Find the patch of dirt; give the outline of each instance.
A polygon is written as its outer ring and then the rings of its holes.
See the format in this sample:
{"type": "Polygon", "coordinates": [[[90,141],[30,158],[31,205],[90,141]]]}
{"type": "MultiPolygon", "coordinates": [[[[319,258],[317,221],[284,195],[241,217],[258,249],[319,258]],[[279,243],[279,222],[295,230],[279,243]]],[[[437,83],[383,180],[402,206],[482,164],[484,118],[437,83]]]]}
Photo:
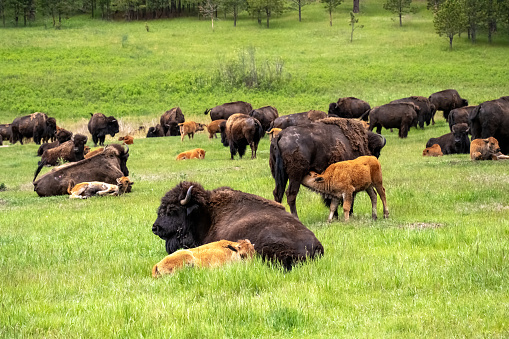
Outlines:
{"type": "Polygon", "coordinates": [[[400,228],[414,229],[418,230],[429,229],[434,229],[438,228],[443,227],[443,225],[438,223],[432,223],[416,222],[418,223],[414,223],[403,225],[401,225],[400,228]]]}

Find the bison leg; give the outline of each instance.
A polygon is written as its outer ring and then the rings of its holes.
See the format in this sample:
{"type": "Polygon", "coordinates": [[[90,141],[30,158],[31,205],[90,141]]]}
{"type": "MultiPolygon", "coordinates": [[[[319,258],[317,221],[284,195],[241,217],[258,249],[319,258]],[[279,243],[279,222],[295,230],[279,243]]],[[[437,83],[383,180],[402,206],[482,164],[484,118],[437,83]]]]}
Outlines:
{"type": "Polygon", "coordinates": [[[328,218],[328,222],[331,223],[337,211],[337,208],[340,202],[340,199],[336,198],[334,198],[331,200],[330,207],[330,213],[328,218]]]}
{"type": "Polygon", "coordinates": [[[287,202],[290,208],[291,214],[298,218],[298,216],[296,208],[296,198],[300,188],[300,181],[295,181],[291,179],[290,179],[288,188],[286,192],[287,200],[287,202]]]}
{"type": "Polygon", "coordinates": [[[373,188],[374,187],[370,187],[366,189],[366,191],[369,196],[371,200],[372,206],[372,218],[373,220],[377,220],[377,196],[373,188]]]}
{"type": "MultiPolygon", "coordinates": [[[[350,210],[353,204],[353,194],[348,192],[344,192],[346,193],[343,193],[343,208],[345,222],[346,221],[350,220],[349,219],[350,210]]],[[[332,201],[331,204],[332,206],[332,201]]]]}
{"type": "Polygon", "coordinates": [[[256,143],[252,142],[250,144],[252,155],[251,154],[251,159],[256,159],[257,145],[256,143]]]}
{"type": "Polygon", "coordinates": [[[381,182],[380,183],[376,183],[375,186],[376,191],[380,197],[383,205],[384,218],[388,218],[389,217],[389,213],[387,204],[386,197],[385,189],[381,182]]]}
{"type": "Polygon", "coordinates": [[[98,137],[99,141],[99,145],[101,146],[104,146],[105,136],[100,136],[98,137]]]}

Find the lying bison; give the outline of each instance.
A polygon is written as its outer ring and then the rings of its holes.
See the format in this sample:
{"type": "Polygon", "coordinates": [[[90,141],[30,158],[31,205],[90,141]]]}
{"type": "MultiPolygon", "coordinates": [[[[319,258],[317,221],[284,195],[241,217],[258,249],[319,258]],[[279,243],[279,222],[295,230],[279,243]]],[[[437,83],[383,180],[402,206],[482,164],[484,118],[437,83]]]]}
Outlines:
{"type": "Polygon", "coordinates": [[[461,98],[459,94],[456,90],[452,89],[448,89],[446,90],[440,91],[432,94],[429,98],[430,103],[434,105],[437,111],[442,109],[444,118],[448,121],[448,117],[451,110],[461,107],[468,106],[468,100],[461,98]]]}
{"type": "Polygon", "coordinates": [[[470,141],[468,135],[469,129],[468,125],[464,123],[460,123],[453,126],[451,134],[450,132],[437,138],[430,138],[426,144],[426,147],[430,147],[437,143],[440,146],[441,150],[444,155],[451,154],[468,154],[470,151],[470,141]]]}
{"type": "Polygon", "coordinates": [[[73,133],[62,128],[57,131],[56,136],[56,141],[54,141],[50,143],[45,143],[40,146],[37,153],[38,156],[42,156],[45,150],[51,149],[56,147],[65,142],[71,140],[73,133]]]}
{"type": "MultiPolygon", "coordinates": [[[[159,124],[158,123],[155,127],[151,127],[149,128],[146,136],[147,138],[156,137],[164,137],[165,135],[163,127],[159,124]]],[[[178,129],[178,124],[177,127],[178,129]]]]}
{"type": "Polygon", "coordinates": [[[494,137],[490,137],[485,139],[476,139],[472,140],[470,147],[470,152],[471,160],[490,160],[509,159],[509,157],[501,153],[498,141],[494,137]]]}
{"type": "Polygon", "coordinates": [[[314,110],[309,110],[311,111],[290,114],[278,117],[270,124],[269,129],[276,128],[284,129],[290,126],[305,125],[317,120],[323,119],[328,117],[326,113],[322,111],[314,110]]]}
{"type": "Polygon", "coordinates": [[[472,137],[474,139],[493,137],[498,140],[502,153],[507,154],[509,153],[509,96],[505,96],[498,99],[484,102],[477,106],[469,115],[472,137]]]}
{"type": "Polygon", "coordinates": [[[383,127],[387,129],[395,128],[399,129],[399,138],[407,138],[410,127],[417,127],[417,117],[420,110],[418,106],[410,102],[404,102],[402,103],[391,103],[373,108],[369,111],[369,118],[370,122],[369,129],[371,131],[376,127],[378,135],[380,134],[383,127]]]}
{"type": "Polygon", "coordinates": [[[263,106],[265,107],[258,108],[250,112],[249,115],[250,116],[258,120],[261,124],[264,131],[268,131],[271,123],[277,118],[280,117],[276,108],[272,106],[263,106]]]}
{"type": "Polygon", "coordinates": [[[221,131],[221,138],[224,146],[229,146],[230,148],[231,159],[233,160],[235,155],[238,153],[241,159],[245,153],[245,151],[248,144],[251,149],[251,159],[255,159],[259,141],[264,135],[263,129],[259,121],[245,114],[238,113],[229,117],[221,131]]]}
{"type": "Polygon", "coordinates": [[[119,134],[119,125],[117,120],[112,116],[107,117],[101,113],[90,113],[91,117],[88,124],[88,130],[92,136],[92,139],[96,147],[98,143],[102,146],[104,145],[105,137],[109,133],[113,138],[117,132],[119,134]]]}
{"type": "Polygon", "coordinates": [[[381,150],[385,145],[385,138],[366,130],[360,121],[354,119],[332,118],[327,118],[316,122],[298,126],[292,126],[282,130],[277,136],[273,138],[270,147],[270,156],[269,163],[272,175],[275,181],[274,197],[277,202],[281,202],[288,182],[289,186],[286,192],[287,200],[292,214],[297,217],[296,199],[303,178],[311,171],[321,173],[330,165],[336,162],[354,159],[363,155],[372,155],[378,158],[381,150]]]}
{"type": "Polygon", "coordinates": [[[410,97],[404,98],[391,101],[390,103],[397,103],[410,102],[414,104],[419,107],[417,119],[419,127],[422,129],[424,128],[424,124],[429,125],[432,120],[434,125],[434,116],[436,109],[434,105],[430,103],[429,99],[425,97],[421,96],[412,96],[410,97]]]}
{"type": "Polygon", "coordinates": [[[249,114],[253,109],[251,104],[243,101],[235,101],[237,102],[232,102],[213,107],[213,108],[205,110],[204,114],[208,114],[210,111],[210,116],[212,121],[222,119],[228,119],[232,115],[236,113],[240,113],[249,114]]]}
{"type": "MultiPolygon", "coordinates": [[[[353,97],[345,97],[343,98],[339,98],[336,103],[330,103],[328,112],[329,116],[334,117],[334,116],[344,118],[359,118],[367,111],[371,109],[371,106],[366,101],[353,97]]],[[[363,120],[367,121],[368,117],[364,115],[363,120]]]]}
{"type": "Polygon", "coordinates": [[[32,138],[36,144],[40,144],[45,135],[53,135],[56,131],[56,122],[55,118],[49,117],[44,113],[40,112],[37,112],[26,116],[15,118],[11,125],[11,137],[10,141],[13,145],[18,141],[23,145],[23,138],[32,138]]]}
{"type": "Polygon", "coordinates": [[[170,254],[181,248],[191,248],[216,241],[223,240],[236,241],[240,239],[249,239],[254,245],[256,252],[260,254],[264,260],[276,261],[281,263],[285,268],[290,269],[298,262],[324,254],[323,247],[314,234],[297,219],[285,211],[282,205],[258,196],[231,189],[227,187],[221,187],[210,191],[203,188],[200,184],[192,182],[182,182],[165,194],[158,209],[157,218],[152,228],[153,233],[165,240],[166,252],[170,254]]]}
{"type": "Polygon", "coordinates": [[[160,118],[160,125],[163,129],[163,136],[179,136],[180,132],[178,124],[185,122],[185,118],[180,107],[174,107],[162,114],[160,118]]]}
{"type": "Polygon", "coordinates": [[[105,147],[101,153],[87,159],[53,168],[51,171],[45,174],[33,183],[34,189],[40,197],[68,194],[68,188],[70,183],[76,183],[94,181],[99,181],[112,184],[117,184],[116,179],[124,176],[128,176],[129,172],[126,165],[129,155],[129,148],[117,144],[113,144],[105,147]]]}

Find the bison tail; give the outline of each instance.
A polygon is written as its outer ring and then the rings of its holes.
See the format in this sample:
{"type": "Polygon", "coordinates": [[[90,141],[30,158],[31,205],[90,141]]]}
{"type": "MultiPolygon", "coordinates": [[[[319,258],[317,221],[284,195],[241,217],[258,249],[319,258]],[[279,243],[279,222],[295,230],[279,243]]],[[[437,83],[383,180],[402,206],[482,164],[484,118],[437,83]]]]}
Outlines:
{"type": "Polygon", "coordinates": [[[212,110],[207,108],[204,113],[205,115],[209,113],[209,112],[212,110]]]}
{"type": "Polygon", "coordinates": [[[45,161],[39,161],[38,164],[38,166],[35,172],[33,181],[34,183],[36,179],[42,168],[46,163],[45,161]]]}
{"type": "Polygon", "coordinates": [[[261,124],[258,120],[255,120],[256,128],[255,142],[258,143],[260,139],[264,137],[265,135],[265,130],[264,132],[263,127],[261,124]]]}
{"type": "Polygon", "coordinates": [[[367,109],[359,118],[359,120],[369,121],[368,120],[369,114],[371,109],[367,109]]]}

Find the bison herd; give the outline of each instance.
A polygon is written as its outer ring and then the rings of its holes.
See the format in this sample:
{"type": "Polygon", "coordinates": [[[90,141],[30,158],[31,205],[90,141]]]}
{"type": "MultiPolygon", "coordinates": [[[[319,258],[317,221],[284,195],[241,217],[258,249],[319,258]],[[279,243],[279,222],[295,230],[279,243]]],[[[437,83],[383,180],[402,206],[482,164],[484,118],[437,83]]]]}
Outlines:
{"type": "MultiPolygon", "coordinates": [[[[399,130],[399,137],[406,138],[411,127],[434,124],[435,111],[442,110],[452,132],[428,140],[423,156],[470,153],[472,160],[490,160],[507,159],[509,150],[509,96],[471,106],[455,90],[449,89],[425,97],[415,95],[372,108],[366,101],[351,97],[342,98],[329,105],[328,113],[315,110],[281,116],[272,105],[254,109],[251,104],[241,101],[227,103],[205,110],[211,119],[209,125],[187,120],[179,107],[175,107],[162,114],[157,125],[149,128],[146,137],[182,136],[192,138],[197,131],[207,129],[210,140],[220,133],[222,145],[229,147],[231,160],[237,154],[242,158],[249,144],[252,159],[256,158],[258,143],[267,133],[271,135],[269,165],[275,184],[274,201],[226,187],[206,190],[197,182],[181,182],[165,194],[161,201],[152,229],[153,233],[165,241],[166,251],[170,256],[154,266],[153,277],[167,274],[184,265],[215,266],[225,262],[249,258],[256,252],[265,260],[277,261],[290,270],[297,262],[322,255],[325,249],[314,234],[298,220],[296,199],[301,184],[319,193],[330,208],[329,222],[336,216],[338,205],[343,205],[344,220],[349,220],[356,192],[367,191],[372,201],[372,217],[376,219],[377,192],[382,201],[384,217],[389,215],[378,157],[387,141],[381,134],[382,128],[399,130]],[[280,204],[286,192],[290,213],[280,204]]],[[[70,132],[57,126],[56,119],[39,112],[14,119],[13,123],[0,125],[0,142],[7,140],[14,144],[28,138],[41,145],[37,153],[41,158],[33,179],[34,190],[40,197],[69,194],[76,199],[98,195],[118,195],[130,192],[133,183],[128,178],[129,144],[133,143],[132,136],[121,137],[122,144],[111,144],[87,154],[87,136],[70,132]],[[43,166],[56,166],[49,172],[36,179],[43,166]]],[[[119,131],[118,119],[99,113],[91,114],[88,129],[94,145],[104,146],[105,135],[115,136],[119,131]]],[[[205,151],[199,148],[178,154],[177,160],[205,158],[205,151]]]]}

